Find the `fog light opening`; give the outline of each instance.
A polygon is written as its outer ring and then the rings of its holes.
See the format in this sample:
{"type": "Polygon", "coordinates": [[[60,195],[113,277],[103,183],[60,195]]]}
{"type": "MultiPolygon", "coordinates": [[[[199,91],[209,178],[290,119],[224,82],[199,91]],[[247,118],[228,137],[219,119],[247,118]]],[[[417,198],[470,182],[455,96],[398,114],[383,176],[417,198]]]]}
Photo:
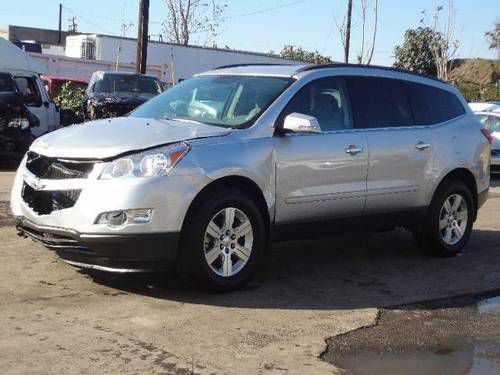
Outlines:
{"type": "Polygon", "coordinates": [[[118,227],[129,224],[145,224],[150,222],[152,215],[152,209],[132,209],[128,210],[120,210],[101,213],[96,220],[94,224],[101,224],[106,225],[112,227],[118,227]]]}

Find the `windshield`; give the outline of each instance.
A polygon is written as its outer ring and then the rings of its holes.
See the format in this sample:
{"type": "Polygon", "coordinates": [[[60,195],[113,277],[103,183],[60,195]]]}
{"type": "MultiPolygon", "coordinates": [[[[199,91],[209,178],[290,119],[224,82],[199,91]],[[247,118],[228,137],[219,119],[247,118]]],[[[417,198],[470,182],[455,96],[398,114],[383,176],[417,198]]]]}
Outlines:
{"type": "Polygon", "coordinates": [[[262,113],[288,86],[291,82],[290,78],[245,76],[224,76],[199,76],[185,81],[169,89],[159,96],[147,102],[129,115],[133,117],[164,119],[179,119],[197,121],[212,125],[227,127],[246,127],[262,113]]]}
{"type": "Polygon", "coordinates": [[[491,132],[500,132],[500,116],[490,115],[479,115],[478,117],[481,123],[491,132]]]}
{"type": "Polygon", "coordinates": [[[13,80],[11,76],[7,74],[0,74],[0,92],[15,92],[16,90],[14,86],[13,80]]]}
{"type": "Polygon", "coordinates": [[[153,96],[161,93],[161,89],[159,81],[153,77],[130,75],[107,74],[101,79],[96,81],[92,91],[99,93],[123,93],[138,94],[150,96],[153,96]]]}

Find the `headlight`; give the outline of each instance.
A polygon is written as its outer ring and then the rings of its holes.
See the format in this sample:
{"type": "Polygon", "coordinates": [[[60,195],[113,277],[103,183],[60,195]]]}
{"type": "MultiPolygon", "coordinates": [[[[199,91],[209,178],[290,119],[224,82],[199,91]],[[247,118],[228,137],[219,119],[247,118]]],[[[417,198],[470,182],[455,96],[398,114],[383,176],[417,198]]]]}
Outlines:
{"type": "Polygon", "coordinates": [[[23,130],[29,128],[30,126],[28,119],[22,118],[16,118],[9,122],[8,127],[16,128],[20,128],[23,130]]]}
{"type": "Polygon", "coordinates": [[[100,175],[100,179],[102,179],[161,176],[169,175],[172,170],[175,166],[190,150],[190,146],[186,143],[180,143],[170,146],[166,146],[149,150],[139,153],[117,159],[108,164],[100,175]]]}

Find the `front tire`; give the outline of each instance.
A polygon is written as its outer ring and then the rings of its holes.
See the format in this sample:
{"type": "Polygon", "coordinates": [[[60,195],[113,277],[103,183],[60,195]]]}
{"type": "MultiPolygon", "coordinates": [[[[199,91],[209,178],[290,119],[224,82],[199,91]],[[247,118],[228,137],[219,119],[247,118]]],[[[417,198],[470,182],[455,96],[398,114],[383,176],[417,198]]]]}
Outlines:
{"type": "Polygon", "coordinates": [[[414,230],[414,234],[416,241],[423,253],[434,256],[443,257],[451,257],[457,255],[466,245],[470,237],[476,210],[471,191],[463,182],[452,180],[443,185],[436,193],[430,206],[423,224],[418,228],[414,230]]]}
{"type": "Polygon", "coordinates": [[[180,252],[178,258],[178,269],[182,277],[197,286],[219,292],[231,291],[242,287],[253,277],[266,244],[266,233],[263,216],[258,207],[248,195],[240,191],[231,189],[221,189],[207,200],[198,205],[188,217],[181,238],[180,252]]]}

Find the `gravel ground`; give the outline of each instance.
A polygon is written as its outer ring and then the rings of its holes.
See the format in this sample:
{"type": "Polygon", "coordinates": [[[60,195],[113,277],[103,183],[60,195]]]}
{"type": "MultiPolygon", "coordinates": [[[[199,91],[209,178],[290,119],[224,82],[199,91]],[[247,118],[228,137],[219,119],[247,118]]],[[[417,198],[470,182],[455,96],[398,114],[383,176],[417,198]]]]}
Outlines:
{"type": "MultiPolygon", "coordinates": [[[[402,230],[377,234],[367,234],[275,244],[253,283],[245,290],[227,294],[207,294],[187,288],[171,274],[157,275],[116,276],[85,273],[60,262],[54,254],[32,241],[18,238],[9,222],[0,227],[0,345],[0,374],[92,373],[247,374],[328,374],[342,371],[319,357],[325,350],[327,340],[351,331],[360,332],[360,328],[374,325],[397,310],[387,308],[420,301],[500,289],[498,262],[500,255],[500,188],[493,187],[492,197],[481,211],[470,243],[462,256],[450,259],[424,258],[418,251],[410,234],[402,230]]],[[[0,173],[0,192],[12,183],[12,173],[0,173]]],[[[0,217],[6,217],[8,205],[0,205],[0,217]]]]}

